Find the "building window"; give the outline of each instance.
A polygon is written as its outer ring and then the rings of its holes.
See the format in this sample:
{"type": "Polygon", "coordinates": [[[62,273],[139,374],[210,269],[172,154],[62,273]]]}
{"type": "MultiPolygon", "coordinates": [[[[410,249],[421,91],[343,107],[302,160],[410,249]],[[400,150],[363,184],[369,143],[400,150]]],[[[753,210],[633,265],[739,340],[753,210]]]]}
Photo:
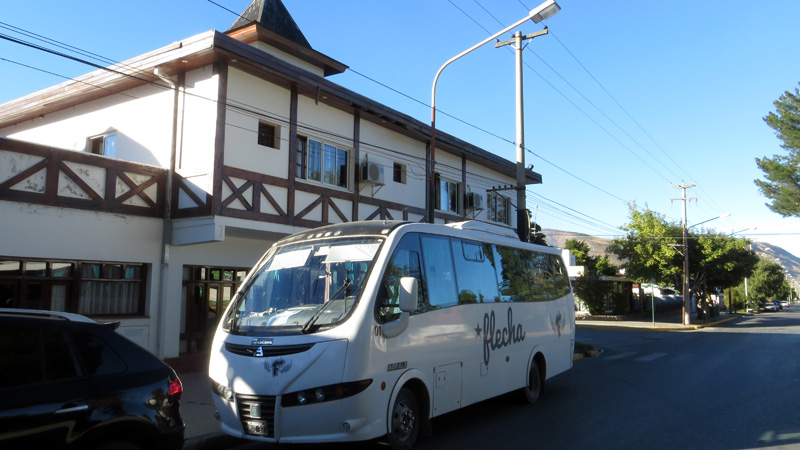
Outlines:
{"type": "Polygon", "coordinates": [[[87,147],[90,153],[112,157],[116,157],[116,145],[117,135],[113,133],[88,138],[88,142],[87,147]]]}
{"type": "Polygon", "coordinates": [[[460,207],[459,203],[461,188],[460,183],[442,178],[437,178],[438,187],[437,192],[436,205],[437,209],[458,214],[460,211],[460,207]]]}
{"type": "Polygon", "coordinates": [[[488,219],[497,222],[502,223],[506,225],[510,223],[510,200],[497,194],[489,193],[487,196],[487,213],[488,219]]]}
{"type": "Polygon", "coordinates": [[[297,144],[296,165],[296,178],[305,178],[306,171],[307,169],[306,158],[307,138],[303,136],[298,136],[297,144]]]}
{"type": "Polygon", "coordinates": [[[394,163],[393,170],[393,181],[397,183],[406,184],[406,174],[407,166],[403,164],[394,163]]]}
{"type": "Polygon", "coordinates": [[[349,151],[328,143],[304,137],[298,137],[297,172],[296,177],[319,182],[325,184],[344,188],[348,188],[349,158],[349,151]]]}
{"type": "Polygon", "coordinates": [[[0,258],[0,301],[3,307],[62,311],[92,316],[105,315],[144,315],[147,268],[146,264],[42,260],[23,260],[0,258]]]}
{"type": "Polygon", "coordinates": [[[258,127],[258,143],[259,145],[277,149],[280,148],[280,127],[266,122],[259,122],[258,127]]]}

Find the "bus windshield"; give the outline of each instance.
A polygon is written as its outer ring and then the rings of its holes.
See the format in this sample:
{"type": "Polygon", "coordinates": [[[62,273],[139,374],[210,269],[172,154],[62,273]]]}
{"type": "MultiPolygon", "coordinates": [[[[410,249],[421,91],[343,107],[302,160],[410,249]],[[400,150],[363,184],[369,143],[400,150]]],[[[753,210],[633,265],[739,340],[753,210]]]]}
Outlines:
{"type": "Polygon", "coordinates": [[[374,237],[352,237],[321,241],[305,242],[278,247],[263,263],[229,309],[224,319],[223,329],[233,334],[260,334],[280,331],[303,333],[312,333],[326,326],[332,326],[345,320],[357,302],[383,239],[374,237]]]}

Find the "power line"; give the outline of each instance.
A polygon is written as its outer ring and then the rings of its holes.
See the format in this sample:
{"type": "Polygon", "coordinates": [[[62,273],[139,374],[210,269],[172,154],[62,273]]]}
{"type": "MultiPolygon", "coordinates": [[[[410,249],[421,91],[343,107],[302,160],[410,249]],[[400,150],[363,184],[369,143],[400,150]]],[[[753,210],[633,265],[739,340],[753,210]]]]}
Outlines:
{"type": "MultiPolygon", "coordinates": [[[[171,88],[136,76],[98,65],[94,63],[64,53],[51,50],[41,46],[3,35],[3,37],[13,42],[69,59],[97,68],[133,78],[146,83],[157,86],[164,89],[171,89],[171,88]]],[[[252,116],[260,119],[264,117],[284,123],[288,123],[288,119],[253,106],[246,103],[237,101],[229,98],[226,107],[233,108],[243,114],[252,116]]],[[[306,124],[302,124],[307,128],[323,134],[328,134],[334,137],[351,140],[350,137],[341,135],[336,133],[306,124]]],[[[73,78],[67,77],[38,69],[34,67],[11,61],[8,61],[35,70],[39,70],[53,75],[83,83],[98,88],[104,88],[101,86],[97,86],[73,78]]],[[[84,54],[88,54],[107,61],[111,60],[89,52],[61,43],[59,43],[58,47],[73,49],[84,54]]],[[[469,175],[487,180],[487,187],[493,184],[500,183],[500,181],[479,175],[471,172],[466,172],[469,175]]],[[[364,145],[382,149],[387,151],[405,155],[404,153],[376,145],[363,142],[364,145]]],[[[451,169],[455,173],[460,173],[461,169],[456,167],[443,164],[439,167],[451,169]]],[[[37,36],[37,38],[50,42],[58,42],[34,33],[26,32],[30,35],[37,36]]],[[[216,102],[217,100],[204,97],[191,93],[185,93],[191,95],[210,101],[216,102]]],[[[415,157],[412,155],[407,155],[412,162],[415,158],[419,160],[422,165],[423,157],[415,157]]],[[[125,93],[122,94],[132,98],[137,98],[125,93]]],[[[140,70],[135,69],[138,73],[146,73],[140,70]]],[[[586,182],[591,186],[600,189],[590,183],[586,182]]],[[[480,183],[473,182],[476,186],[480,183]]],[[[247,130],[255,133],[255,130],[247,130]]],[[[25,31],[14,27],[12,27],[18,30],[25,31]]],[[[117,94],[118,92],[111,91],[117,94]]],[[[395,92],[401,93],[396,90],[395,92]]],[[[576,178],[580,179],[577,175],[576,178]]],[[[237,127],[243,129],[243,127],[237,127]]],[[[620,198],[620,200],[625,201],[620,198]]]]}

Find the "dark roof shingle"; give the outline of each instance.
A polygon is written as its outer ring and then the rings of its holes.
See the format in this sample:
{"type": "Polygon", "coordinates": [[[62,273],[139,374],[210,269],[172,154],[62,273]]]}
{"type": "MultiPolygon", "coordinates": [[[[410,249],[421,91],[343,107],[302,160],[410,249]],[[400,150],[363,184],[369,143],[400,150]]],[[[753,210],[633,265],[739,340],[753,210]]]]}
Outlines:
{"type": "Polygon", "coordinates": [[[251,24],[255,21],[271,31],[284,37],[299,45],[312,49],[309,43],[283,4],[280,0],[253,0],[246,9],[227,31],[231,31],[251,24]]]}

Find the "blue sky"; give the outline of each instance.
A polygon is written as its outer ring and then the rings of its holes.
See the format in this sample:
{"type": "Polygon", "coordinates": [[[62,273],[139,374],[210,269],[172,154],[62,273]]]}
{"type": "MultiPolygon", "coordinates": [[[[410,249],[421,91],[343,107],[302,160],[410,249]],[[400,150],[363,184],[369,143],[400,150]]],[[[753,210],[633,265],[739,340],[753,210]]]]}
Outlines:
{"type": "MultiPolygon", "coordinates": [[[[796,17],[800,17],[800,3],[795,0],[760,1],[712,0],[697,2],[621,0],[559,0],[562,12],[541,24],[526,23],[518,29],[527,35],[548,25],[551,34],[534,39],[524,53],[526,164],[533,164],[545,183],[528,188],[528,206],[543,227],[609,237],[624,234],[617,228],[628,222],[628,201],[681,221],[681,191],[672,185],[697,184],[686,195],[698,199],[687,204],[689,225],[730,212],[731,216],[702,225],[727,233],[748,229],[740,234],[757,241],[771,243],[800,256],[800,218],[787,219],[769,211],[753,180],[762,177],[754,158],[785,153],[774,133],[762,120],[782,93],[799,86],[800,62],[797,53],[796,17]]],[[[448,59],[525,16],[540,0],[358,0],[335,2],[328,0],[283,0],[313,48],[349,66],[351,70],[328,79],[427,123],[430,119],[431,87],[436,70],[448,59]]],[[[43,0],[32,9],[27,2],[0,3],[0,34],[20,38],[22,30],[119,62],[212,29],[225,31],[236,18],[229,10],[243,12],[250,0],[188,0],[117,2],[86,0],[77,3],[43,0]]],[[[441,75],[436,92],[437,128],[511,160],[515,160],[514,55],[508,48],[496,49],[490,43],[451,64],[441,75]]],[[[0,39],[0,104],[89,72],[94,68],[0,39]]]]}

